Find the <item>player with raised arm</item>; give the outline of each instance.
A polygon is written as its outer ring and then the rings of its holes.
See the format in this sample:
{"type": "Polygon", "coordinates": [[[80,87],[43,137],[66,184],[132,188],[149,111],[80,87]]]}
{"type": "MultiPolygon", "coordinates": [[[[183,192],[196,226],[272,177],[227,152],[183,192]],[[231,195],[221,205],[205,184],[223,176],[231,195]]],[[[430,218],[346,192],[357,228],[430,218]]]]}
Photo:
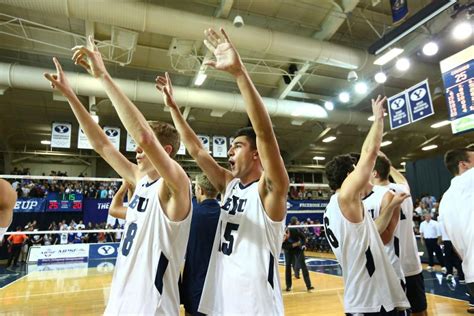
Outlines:
{"type": "MultiPolygon", "coordinates": [[[[370,315],[398,315],[398,310],[405,310],[410,306],[403,292],[398,279],[384,251],[383,244],[373,220],[364,209],[362,199],[366,194],[370,178],[381,143],[383,131],[383,105],[386,99],[378,96],[376,100],[372,100],[372,109],[375,119],[362,147],[360,158],[354,168],[352,156],[346,155],[335,156],[326,166],[326,173],[330,186],[335,192],[326,209],[324,217],[325,233],[333,251],[342,268],[345,287],[344,296],[344,309],[347,315],[355,314],[370,315]]],[[[398,208],[407,195],[403,194],[396,194],[388,206],[390,212],[398,208]]]]}
{"type": "Polygon", "coordinates": [[[189,152],[217,190],[223,193],[220,217],[199,310],[203,314],[284,315],[278,268],[278,257],[280,253],[283,237],[286,212],[286,200],[289,184],[289,180],[267,110],[236,50],[224,30],[219,34],[210,29],[205,31],[206,38],[205,43],[217,60],[209,61],[208,65],[218,70],[226,71],[234,77],[244,100],[246,110],[253,128],[245,128],[237,131],[235,138],[228,153],[229,157],[230,171],[219,166],[203,147],[196,135],[186,122],[174,100],[172,88],[168,75],[157,78],[157,88],[163,93],[166,105],[170,108],[173,120],[189,152]]]}
{"type": "Polygon", "coordinates": [[[17,197],[17,195],[10,183],[0,178],[0,243],[3,237],[11,223],[12,222],[13,212],[17,197]]]}
{"type": "Polygon", "coordinates": [[[58,61],[54,59],[57,70],[56,75],[45,74],[46,79],[67,98],[72,109],[94,149],[116,170],[119,175],[136,188],[126,214],[125,234],[121,242],[107,307],[105,311],[106,315],[131,314],[156,314],[179,315],[179,294],[177,285],[179,274],[179,268],[183,260],[189,233],[191,207],[191,192],[189,180],[183,169],[172,159],[179,148],[179,136],[174,128],[168,124],[155,122],[148,123],[140,112],[120,90],[112,80],[105,67],[100,53],[89,36],[88,44],[91,49],[81,46],[74,47],[74,62],[80,65],[101,82],[115,107],[126,129],[137,142],[136,156],[137,165],[130,162],[112,145],[98,124],[94,122],[70,87],[58,61]]]}

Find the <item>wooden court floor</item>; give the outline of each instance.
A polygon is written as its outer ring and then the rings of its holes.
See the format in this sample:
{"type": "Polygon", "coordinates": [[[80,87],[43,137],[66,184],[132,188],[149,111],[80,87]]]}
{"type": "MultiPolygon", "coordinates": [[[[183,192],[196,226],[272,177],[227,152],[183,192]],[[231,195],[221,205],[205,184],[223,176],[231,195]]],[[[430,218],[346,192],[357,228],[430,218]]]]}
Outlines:
{"type": "MultiPolygon", "coordinates": [[[[0,290],[0,315],[99,315],[103,313],[109,292],[109,288],[112,277],[112,268],[108,266],[102,266],[95,268],[86,268],[57,271],[35,271],[12,283],[0,290]]],[[[343,315],[343,281],[341,277],[309,271],[312,282],[316,289],[312,293],[308,293],[302,279],[293,279],[293,290],[289,292],[283,292],[286,315],[343,315]]],[[[459,300],[428,294],[429,315],[441,315],[445,316],[466,314],[467,302],[459,300]]],[[[284,285],[284,267],[280,267],[280,276],[283,287],[284,285]]]]}

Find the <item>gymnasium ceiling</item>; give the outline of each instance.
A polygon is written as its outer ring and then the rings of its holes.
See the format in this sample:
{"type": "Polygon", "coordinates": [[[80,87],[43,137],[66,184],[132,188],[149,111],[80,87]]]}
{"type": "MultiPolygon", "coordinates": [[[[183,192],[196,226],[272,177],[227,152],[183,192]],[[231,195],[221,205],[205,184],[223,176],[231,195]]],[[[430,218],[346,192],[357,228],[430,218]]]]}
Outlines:
{"type": "MultiPolygon", "coordinates": [[[[201,30],[210,26],[224,26],[234,41],[261,95],[268,98],[293,101],[280,106],[305,106],[309,103],[323,105],[325,100],[334,100],[336,110],[328,112],[328,118],[322,119],[275,114],[272,118],[282,152],[291,170],[318,168],[312,156],[323,156],[326,160],[339,153],[359,151],[370,124],[370,98],[378,94],[393,95],[428,77],[436,114],[419,122],[391,131],[387,118],[385,139],[393,142],[382,150],[396,163],[433,156],[454,147],[467,146],[474,142],[473,133],[453,137],[449,126],[433,129],[429,125],[447,119],[447,109],[442,91],[439,61],[473,43],[473,37],[461,43],[452,40],[448,34],[453,23],[449,9],[398,43],[411,60],[412,66],[406,73],[397,72],[392,62],[383,67],[389,78],[384,85],[374,84],[373,75],[381,69],[372,65],[373,57],[367,53],[367,47],[392,28],[389,1],[383,0],[373,7],[373,0],[218,0],[80,1],[30,0],[26,1],[0,0],[0,62],[53,70],[51,56],[57,56],[68,73],[85,73],[71,63],[69,48],[82,42],[85,35],[93,33],[103,47],[101,51],[109,57],[108,68],[114,77],[124,79],[128,82],[152,83],[156,75],[168,71],[175,87],[182,87],[183,94],[198,90],[204,96],[216,91],[224,92],[226,102],[238,93],[237,86],[228,75],[206,69],[207,80],[199,87],[193,84],[202,59],[207,52],[202,42],[201,30]],[[351,67],[355,67],[360,81],[369,81],[369,92],[362,96],[356,95],[347,77],[351,67]],[[126,29],[137,33],[137,46],[129,51],[108,45],[118,39],[125,39],[126,29]],[[429,58],[420,54],[421,47],[432,36],[439,40],[441,48],[436,56],[429,58]],[[292,63],[300,70],[288,86],[283,78],[292,63]],[[337,96],[343,90],[350,91],[352,98],[348,104],[338,103],[337,96]],[[141,15],[125,5],[132,5],[154,12],[159,15],[141,15]],[[236,15],[242,15],[245,27],[236,28],[231,24],[236,15]],[[438,149],[426,152],[420,150],[425,144],[438,144],[438,149]],[[320,42],[325,53],[320,56],[311,48],[320,42]],[[321,139],[332,135],[338,138],[330,143],[323,143],[321,139]],[[169,24],[149,17],[160,17],[168,20],[169,24]],[[346,65],[333,66],[335,60],[346,65]],[[256,38],[257,31],[266,37],[256,38]],[[270,41],[280,39],[279,46],[270,41]]],[[[46,82],[38,85],[37,78],[21,79],[22,84],[2,87],[0,98],[0,150],[15,153],[13,158],[23,157],[25,153],[49,151],[50,147],[40,144],[41,140],[50,138],[52,121],[73,122],[73,149],[60,152],[87,157],[91,151],[77,149],[77,123],[67,103],[53,95],[46,82]]],[[[213,103],[205,104],[207,98],[184,103],[188,120],[195,131],[202,134],[231,136],[237,128],[248,125],[245,113],[213,109],[213,103]]],[[[150,98],[135,101],[147,119],[171,121],[169,113],[165,111],[160,96],[157,92],[156,103],[150,98]]],[[[121,126],[109,101],[97,92],[96,102],[101,126],[121,126]]],[[[430,0],[410,0],[409,7],[411,16],[428,4],[430,0]]],[[[89,104],[88,94],[80,94],[84,104],[89,104]]],[[[125,133],[122,133],[122,148],[125,148],[125,133]]],[[[0,76],[8,76],[2,71],[0,76]]]]}

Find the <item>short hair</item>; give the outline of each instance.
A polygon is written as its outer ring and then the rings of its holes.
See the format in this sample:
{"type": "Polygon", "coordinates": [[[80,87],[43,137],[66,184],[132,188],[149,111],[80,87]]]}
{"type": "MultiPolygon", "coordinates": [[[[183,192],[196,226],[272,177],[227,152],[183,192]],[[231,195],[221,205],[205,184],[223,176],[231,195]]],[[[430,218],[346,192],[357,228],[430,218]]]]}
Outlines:
{"type": "Polygon", "coordinates": [[[355,152],[351,152],[350,154],[349,152],[349,156],[353,159],[354,163],[354,165],[357,165],[358,161],[359,162],[361,154],[360,156],[360,153],[355,152]]]}
{"type": "Polygon", "coordinates": [[[169,155],[173,158],[176,154],[179,149],[180,145],[180,136],[175,127],[170,124],[165,122],[153,121],[148,121],[148,122],[154,133],[157,138],[162,146],[171,145],[172,149],[169,155]]]}
{"type": "Polygon", "coordinates": [[[250,143],[252,149],[257,149],[256,142],[256,134],[253,128],[254,127],[245,127],[237,130],[234,134],[234,138],[236,138],[240,136],[246,136],[250,143]]]}
{"type": "Polygon", "coordinates": [[[290,221],[291,225],[296,225],[298,220],[299,219],[295,216],[291,217],[290,221]]]}
{"type": "Polygon", "coordinates": [[[389,159],[387,157],[378,155],[375,164],[374,169],[378,174],[381,180],[383,181],[388,180],[388,179],[390,172],[391,163],[389,159]]]}
{"type": "Polygon", "coordinates": [[[326,165],[325,170],[326,176],[328,180],[330,188],[333,190],[339,189],[342,185],[348,174],[354,170],[354,165],[355,159],[348,154],[340,155],[336,156],[330,161],[326,165]]]}
{"type": "Polygon", "coordinates": [[[196,184],[204,190],[206,196],[212,197],[216,197],[218,193],[218,191],[216,189],[209,180],[205,174],[201,173],[196,176],[196,184]]]}
{"type": "Polygon", "coordinates": [[[459,174],[459,170],[458,168],[459,162],[466,161],[470,160],[469,159],[468,152],[474,152],[474,148],[457,148],[459,149],[454,149],[447,152],[444,157],[444,161],[445,165],[450,172],[454,175],[458,175],[459,174]]]}

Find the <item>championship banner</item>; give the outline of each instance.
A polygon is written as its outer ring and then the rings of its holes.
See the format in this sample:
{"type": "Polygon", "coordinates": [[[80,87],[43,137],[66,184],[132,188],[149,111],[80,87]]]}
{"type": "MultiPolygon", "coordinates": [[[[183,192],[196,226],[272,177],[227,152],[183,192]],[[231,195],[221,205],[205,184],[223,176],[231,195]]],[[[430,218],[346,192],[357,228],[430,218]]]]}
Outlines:
{"type": "Polygon", "coordinates": [[[81,149],[93,149],[93,148],[89,141],[87,137],[80,126],[79,125],[78,140],[78,148],[81,149]]]}
{"type": "Polygon", "coordinates": [[[186,150],[185,146],[183,142],[180,142],[180,146],[177,152],[177,155],[184,155],[186,154],[186,150]]]}
{"type": "Polygon", "coordinates": [[[107,127],[103,127],[104,132],[117,150],[120,150],[120,128],[116,127],[109,127],[105,126],[107,127]]]}
{"type": "Polygon", "coordinates": [[[49,193],[47,198],[47,202],[45,211],[49,212],[54,211],[64,211],[71,212],[82,211],[82,202],[83,198],[82,194],[72,193],[74,194],[67,194],[49,193]]]}
{"type": "Polygon", "coordinates": [[[428,81],[427,79],[413,86],[407,90],[407,94],[409,102],[411,117],[413,122],[423,119],[434,114],[433,106],[429,88],[428,81]]]}
{"type": "Polygon", "coordinates": [[[213,136],[213,157],[216,157],[223,158],[227,157],[227,141],[225,136],[213,136]]]}
{"type": "Polygon", "coordinates": [[[409,109],[405,91],[402,92],[391,97],[387,99],[388,108],[390,124],[392,130],[406,125],[411,123],[410,122],[409,109]]]}
{"type": "Polygon", "coordinates": [[[71,131],[72,125],[69,123],[65,123],[54,122],[52,123],[51,142],[51,147],[54,148],[70,148],[71,142],[71,131]]]}
{"type": "Polygon", "coordinates": [[[92,222],[93,224],[106,222],[110,205],[112,199],[92,199],[86,198],[83,202],[83,219],[84,223],[92,222]]]}
{"type": "Polygon", "coordinates": [[[390,4],[391,8],[392,16],[393,23],[396,24],[400,22],[408,15],[408,7],[407,0],[390,0],[390,4]]]}
{"type": "Polygon", "coordinates": [[[128,132],[127,134],[126,147],[126,151],[129,152],[135,152],[137,146],[135,141],[128,132]]]}
{"type": "Polygon", "coordinates": [[[203,145],[203,147],[208,151],[206,152],[210,152],[210,137],[205,135],[197,135],[203,145]]]}
{"type": "Polygon", "coordinates": [[[18,198],[16,202],[14,208],[14,212],[44,212],[46,203],[46,199],[42,198],[18,198]]]}

